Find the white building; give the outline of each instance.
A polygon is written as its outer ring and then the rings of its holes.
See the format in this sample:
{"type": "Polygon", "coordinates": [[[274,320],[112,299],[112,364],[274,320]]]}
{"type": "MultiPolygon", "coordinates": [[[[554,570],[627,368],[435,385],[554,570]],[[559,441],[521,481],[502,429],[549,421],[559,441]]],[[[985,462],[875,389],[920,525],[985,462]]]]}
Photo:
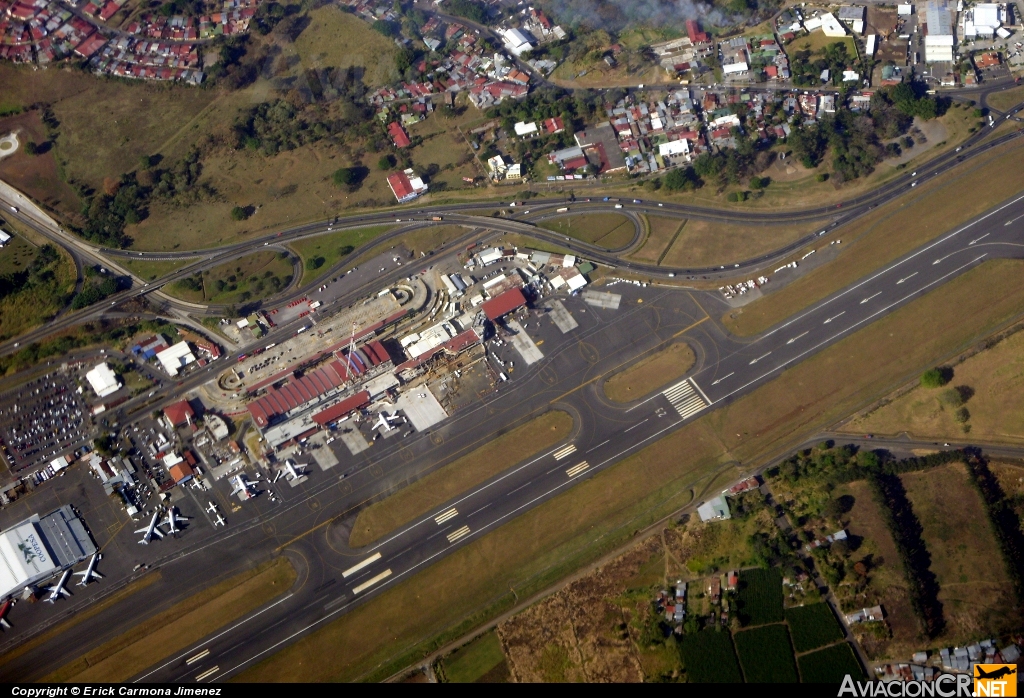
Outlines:
{"type": "Polygon", "coordinates": [[[36,514],[0,534],[0,599],[8,598],[25,588],[39,583],[96,552],[96,548],[80,519],[75,515],[70,506],[66,505],[42,518],[36,514]]]}
{"type": "Polygon", "coordinates": [[[101,363],[85,375],[87,380],[98,397],[102,398],[115,392],[121,387],[121,383],[112,369],[105,363],[101,363]]]}
{"type": "Polygon", "coordinates": [[[926,63],[944,62],[953,62],[953,49],[954,37],[951,35],[929,35],[925,37],[925,59],[926,63]]]}
{"type": "Polygon", "coordinates": [[[503,42],[508,50],[517,57],[524,52],[532,49],[535,43],[531,36],[525,31],[520,29],[512,28],[501,32],[503,42]]]}
{"type": "Polygon", "coordinates": [[[12,236],[6,232],[0,229],[0,248],[4,247],[12,238],[12,236]]]}
{"type": "Polygon", "coordinates": [[[826,37],[839,38],[844,37],[848,34],[842,23],[831,13],[825,13],[820,16],[821,22],[821,28],[826,37]]]}
{"type": "Polygon", "coordinates": [[[156,354],[158,360],[170,376],[175,377],[183,367],[196,361],[196,359],[191,349],[184,340],[156,354]]]}
{"type": "Polygon", "coordinates": [[[536,122],[524,123],[526,122],[518,122],[514,124],[514,130],[517,136],[523,137],[532,135],[538,133],[538,128],[536,122]]]}
{"type": "Polygon", "coordinates": [[[747,74],[749,70],[748,64],[745,62],[740,62],[731,64],[722,66],[723,74],[726,76],[739,76],[747,74]]]}
{"type": "Polygon", "coordinates": [[[686,138],[660,144],[658,145],[659,153],[662,157],[680,155],[688,155],[689,151],[689,146],[686,138]]]}
{"type": "Polygon", "coordinates": [[[720,495],[700,505],[697,510],[703,522],[719,520],[726,520],[731,518],[731,514],[728,505],[727,501],[724,495],[720,495]]]}
{"type": "Polygon", "coordinates": [[[908,16],[912,15],[913,11],[913,6],[910,4],[898,4],[897,7],[898,12],[898,16],[908,16]]]}

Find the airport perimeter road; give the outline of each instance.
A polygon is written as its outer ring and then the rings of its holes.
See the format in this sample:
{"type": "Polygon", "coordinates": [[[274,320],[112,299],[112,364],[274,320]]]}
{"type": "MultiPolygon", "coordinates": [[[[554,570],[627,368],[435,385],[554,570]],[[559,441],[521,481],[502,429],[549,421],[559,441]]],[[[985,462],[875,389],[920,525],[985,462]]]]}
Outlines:
{"type": "MultiPolygon", "coordinates": [[[[312,546],[325,566],[324,576],[284,616],[270,612],[235,631],[190,648],[188,652],[212,651],[190,665],[174,660],[145,677],[149,681],[225,680],[436,561],[458,548],[648,445],[695,418],[773,378],[778,373],[990,258],[1024,256],[1024,196],[1019,196],[817,304],[752,341],[740,342],[729,338],[688,292],[625,286],[619,311],[584,307],[574,298],[563,301],[581,325],[559,342],[554,329],[541,326],[545,349],[551,344],[556,348],[524,375],[516,375],[513,386],[447,423],[434,436],[438,442],[452,444],[451,457],[462,451],[467,423],[514,420],[549,406],[568,410],[577,420],[577,431],[567,440],[447,502],[408,525],[359,551],[346,547],[352,516],[333,518],[334,505],[321,505],[320,523],[281,547],[312,546]],[[699,361],[691,376],[636,404],[621,406],[607,402],[601,389],[602,378],[638,351],[628,352],[636,336],[643,350],[681,336],[695,348],[699,361]]],[[[389,472],[400,472],[405,456],[401,449],[383,453],[362,471],[387,481],[389,472]]],[[[704,307],[716,302],[710,294],[700,298],[704,307]]],[[[422,462],[414,452],[410,463],[422,462]]],[[[470,429],[479,436],[487,429],[470,429]]]]}

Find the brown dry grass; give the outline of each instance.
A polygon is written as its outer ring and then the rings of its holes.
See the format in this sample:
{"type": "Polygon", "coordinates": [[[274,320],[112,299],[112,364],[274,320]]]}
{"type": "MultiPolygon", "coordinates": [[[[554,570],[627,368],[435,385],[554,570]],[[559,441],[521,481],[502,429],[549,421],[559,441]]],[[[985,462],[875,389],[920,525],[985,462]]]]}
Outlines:
{"type": "Polygon", "coordinates": [[[680,267],[711,266],[729,264],[761,255],[786,245],[822,227],[821,222],[774,226],[738,225],[690,219],[687,222],[661,261],[664,266],[680,267]]]}
{"type": "Polygon", "coordinates": [[[989,107],[1002,111],[1006,111],[1012,107],[1017,105],[1024,101],[1024,86],[1004,90],[988,96],[986,102],[989,107]]]}
{"type": "Polygon", "coordinates": [[[726,315],[722,323],[731,331],[744,337],[757,334],[955,227],[989,209],[1024,189],[1024,168],[1018,167],[1022,145],[1011,145],[990,156],[982,156],[965,168],[959,168],[919,187],[917,195],[909,195],[892,204],[879,208],[842,231],[843,251],[836,259],[805,274],[783,288],[726,315]],[[959,195],[964,191],[976,192],[976,196],[965,198],[959,195]]]}
{"type": "Polygon", "coordinates": [[[959,645],[980,636],[998,636],[1012,629],[1014,618],[1006,611],[1014,606],[1014,594],[996,541],[978,493],[969,485],[963,464],[953,464],[923,472],[907,473],[900,476],[914,511],[923,529],[923,537],[931,557],[930,570],[935,574],[940,587],[939,596],[947,626],[942,638],[944,643],[959,645]]]}
{"type": "Polygon", "coordinates": [[[234,620],[259,607],[287,591],[296,579],[296,573],[287,557],[280,557],[274,561],[231,578],[195,596],[140,624],[127,633],[96,648],[43,679],[48,682],[123,682],[157,662],[181,650],[234,620]]]}
{"type": "Polygon", "coordinates": [[[614,375],[605,382],[603,387],[606,397],[613,402],[625,403],[641,398],[686,374],[695,363],[696,357],[689,345],[684,342],[677,342],[645,358],[641,361],[614,375]]]}
{"type": "Polygon", "coordinates": [[[629,255],[629,259],[650,263],[658,263],[682,227],[686,224],[686,220],[656,216],[647,216],[649,234],[640,248],[629,255]]]}
{"type": "Polygon", "coordinates": [[[939,440],[964,438],[963,428],[954,418],[955,409],[943,404],[940,398],[951,386],[968,386],[975,392],[966,405],[970,415],[970,437],[983,441],[1018,443],[1024,442],[1024,332],[1018,332],[988,349],[972,356],[954,367],[954,376],[950,386],[933,389],[918,386],[868,414],[860,417],[844,426],[844,432],[896,434],[906,431],[921,439],[939,440]]]}
{"type": "Polygon", "coordinates": [[[698,497],[735,479],[741,471],[732,464],[761,464],[767,455],[786,450],[953,351],[1024,310],[1024,289],[1015,282],[1022,270],[1022,262],[997,261],[971,271],[800,364],[750,394],[683,427],[453,553],[412,578],[407,579],[239,676],[239,681],[348,680],[370,672],[385,676],[512,605],[511,586],[522,599],[624,542],[635,531],[673,512],[698,497]],[[1002,290],[997,298],[975,291],[979,286],[1002,290]]]}
{"type": "Polygon", "coordinates": [[[435,471],[361,511],[353,525],[348,545],[360,547],[372,542],[457,495],[470,489],[509,468],[535,455],[566,438],[570,434],[573,424],[572,416],[563,411],[553,409],[512,430],[489,440],[486,444],[435,471]]]}
{"type": "Polygon", "coordinates": [[[629,244],[635,236],[635,229],[631,220],[619,214],[584,214],[582,215],[570,215],[539,223],[538,227],[609,249],[619,249],[629,244]]]}
{"type": "Polygon", "coordinates": [[[347,68],[353,66],[363,69],[363,80],[368,86],[376,87],[391,83],[400,77],[395,62],[398,51],[396,44],[371,28],[365,20],[351,13],[343,12],[337,5],[328,5],[309,11],[310,23],[298,37],[292,46],[300,59],[301,68],[305,70],[327,67],[347,68]]]}
{"type": "Polygon", "coordinates": [[[23,192],[49,209],[76,214],[80,206],[78,194],[59,177],[54,148],[50,147],[47,152],[33,156],[26,154],[24,148],[26,143],[31,141],[39,145],[47,142],[46,132],[39,109],[0,119],[0,135],[5,135],[9,132],[16,131],[21,145],[16,153],[0,160],[0,179],[23,192]]]}

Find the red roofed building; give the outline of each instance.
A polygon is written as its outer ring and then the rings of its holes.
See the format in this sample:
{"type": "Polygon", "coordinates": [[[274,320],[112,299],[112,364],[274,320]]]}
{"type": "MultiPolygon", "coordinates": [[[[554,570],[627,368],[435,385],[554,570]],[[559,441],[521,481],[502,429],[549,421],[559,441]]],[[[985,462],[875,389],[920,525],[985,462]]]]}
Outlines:
{"type": "Polygon", "coordinates": [[[164,408],[164,415],[175,428],[190,423],[195,413],[187,400],[183,400],[164,408]]]}
{"type": "Polygon", "coordinates": [[[120,8],[113,0],[109,0],[103,7],[99,14],[99,18],[104,21],[109,21],[120,8]]]}
{"type": "Polygon", "coordinates": [[[702,31],[697,21],[693,19],[690,19],[685,22],[688,37],[693,44],[704,43],[708,42],[709,40],[708,34],[702,31]]]}
{"type": "Polygon", "coordinates": [[[187,463],[183,461],[168,468],[168,472],[176,484],[179,484],[188,480],[194,476],[194,471],[187,463]]]}
{"type": "Polygon", "coordinates": [[[564,121],[559,117],[555,117],[553,118],[545,119],[542,123],[545,132],[550,135],[553,135],[564,131],[564,121]]]}
{"type": "Polygon", "coordinates": [[[312,420],[322,427],[327,425],[369,404],[370,400],[370,394],[366,391],[362,391],[332,406],[313,415],[312,420]]]}
{"type": "Polygon", "coordinates": [[[391,122],[388,126],[388,132],[395,146],[401,148],[409,147],[411,144],[411,140],[401,125],[397,122],[391,122]]]}
{"type": "Polygon", "coordinates": [[[101,49],[107,43],[107,39],[96,31],[74,48],[74,52],[84,58],[89,58],[101,49]]]}
{"type": "Polygon", "coordinates": [[[578,157],[567,160],[562,163],[563,171],[570,172],[588,165],[588,161],[585,156],[583,157],[578,157]]]}
{"type": "Polygon", "coordinates": [[[423,182],[421,178],[414,176],[412,169],[401,172],[398,172],[388,176],[387,181],[392,191],[399,203],[404,203],[415,198],[428,189],[427,185],[423,182]]]}
{"type": "Polygon", "coordinates": [[[498,296],[487,301],[481,306],[486,316],[489,320],[494,321],[504,316],[513,311],[526,305],[526,300],[521,290],[517,288],[513,288],[506,291],[498,296]]]}

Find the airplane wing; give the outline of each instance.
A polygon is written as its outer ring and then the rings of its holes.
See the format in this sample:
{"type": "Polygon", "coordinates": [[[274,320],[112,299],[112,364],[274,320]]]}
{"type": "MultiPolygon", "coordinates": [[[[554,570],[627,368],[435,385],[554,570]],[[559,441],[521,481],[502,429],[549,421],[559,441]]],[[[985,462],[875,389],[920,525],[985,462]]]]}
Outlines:
{"type": "Polygon", "coordinates": [[[154,527],[153,532],[153,534],[161,538],[164,537],[164,533],[157,528],[158,527],[154,527]]]}

